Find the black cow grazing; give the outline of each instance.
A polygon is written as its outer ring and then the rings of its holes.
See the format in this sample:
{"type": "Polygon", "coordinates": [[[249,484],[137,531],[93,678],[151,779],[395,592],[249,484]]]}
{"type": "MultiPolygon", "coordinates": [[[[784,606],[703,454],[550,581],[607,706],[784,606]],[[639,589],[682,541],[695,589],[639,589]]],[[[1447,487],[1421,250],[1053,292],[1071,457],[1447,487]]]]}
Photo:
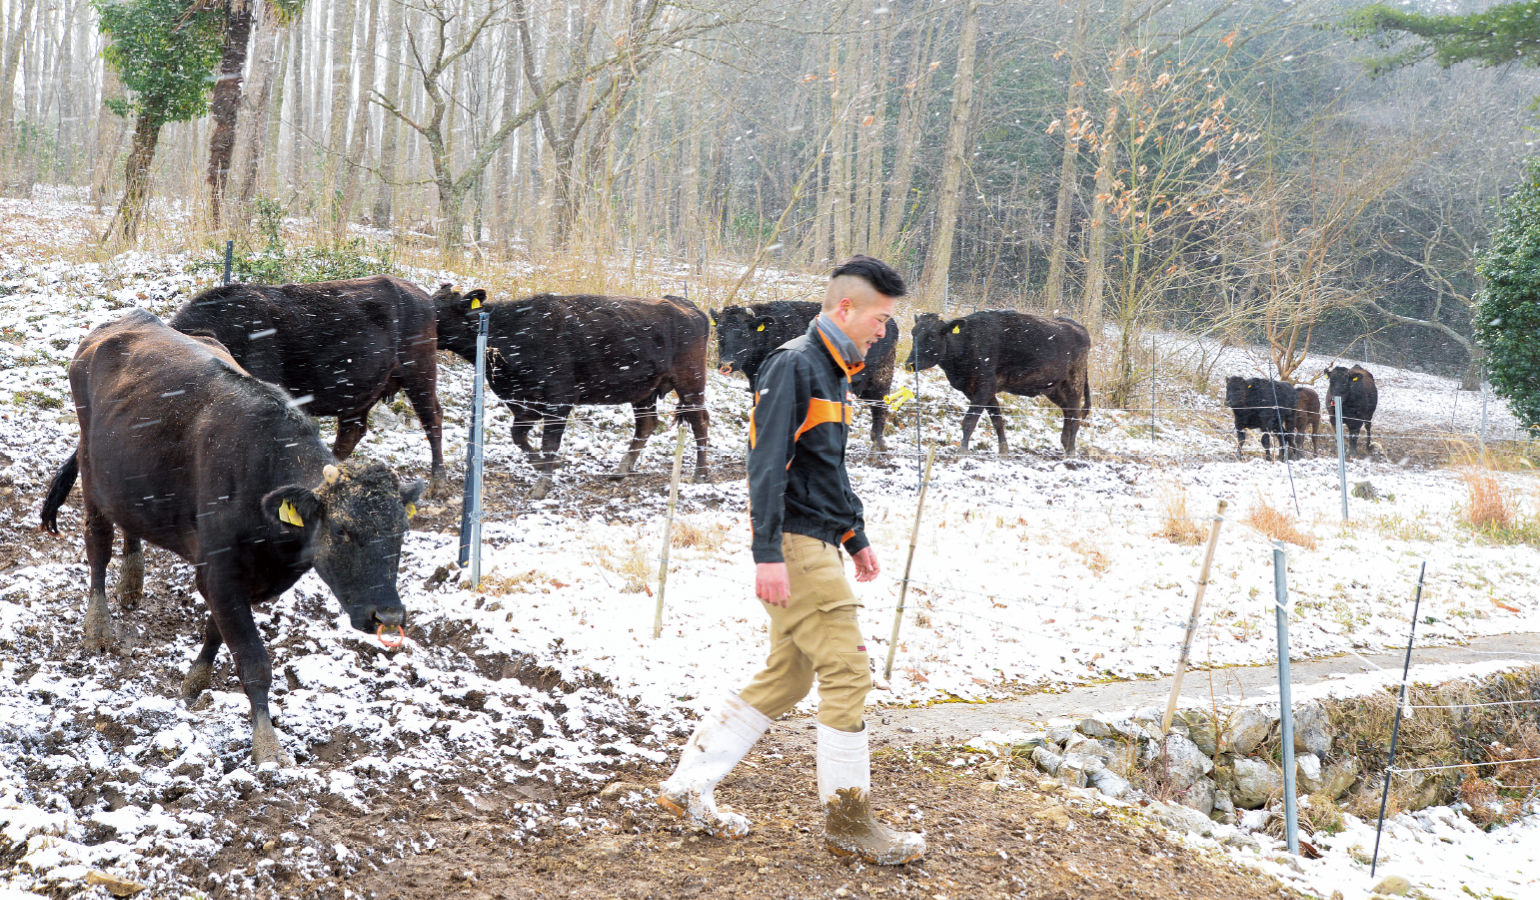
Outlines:
{"type": "Polygon", "coordinates": [[[142,540],[166,548],[195,565],[195,585],[209,608],[202,650],[183,680],[182,697],[190,703],[209,687],[213,662],[222,642],[228,644],[251,707],[255,762],[286,761],[267,711],[272,666],[252,616],[252,605],[280,595],[313,566],[340,601],[355,628],[368,633],[401,626],[406,614],[396,588],[398,558],[410,510],[423,491],[421,480],[402,488],[389,468],[377,463],[338,463],[311,423],[280,388],[250,376],[213,340],[180,334],[146,311],[136,310],[91,332],[82,342],[68,372],[80,426],[79,444],[54,479],[41,511],[42,528],[57,534],[57,513],[79,475],[82,482],[85,545],[91,576],[84,630],[88,650],[108,649],[114,639],[104,587],[115,527],[124,533],[124,557],[118,593],[132,595],[142,590],[142,540]]]}
{"type": "MultiPolygon", "coordinates": [[[[770,353],[788,341],[805,333],[809,324],[821,311],[821,304],[813,301],[774,301],[744,307],[730,306],[710,312],[716,327],[720,373],[727,375],[740,370],[747,377],[751,391],[755,387],[760,366],[770,353]]],[[[890,320],[885,335],[877,341],[866,355],[864,368],[850,379],[850,390],[870,408],[872,419],[871,441],[874,450],[886,452],[884,436],[887,407],[884,399],[892,387],[899,331],[896,320],[890,320]]]]}
{"type": "Polygon", "coordinates": [[[706,451],[709,416],[705,407],[706,359],[709,318],[684,298],[651,299],[586,295],[539,294],[519,300],[486,302],[484,290],[462,293],[445,284],[433,295],[437,311],[439,346],[473,362],[475,357],[477,315],[489,312],[488,381],[513,414],[512,436],[517,446],[532,458],[540,475],[529,496],[541,500],[549,490],[557,451],[572,407],[578,405],[631,403],[635,413],[635,433],[616,475],[627,476],[657,423],[657,399],[672,391],[678,396],[678,415],[691,424],[696,444],[695,481],[705,481],[709,475],[706,451]],[[527,433],[537,423],[543,426],[539,453],[530,446],[527,433]]]}
{"type": "Polygon", "coordinates": [[[1290,437],[1295,432],[1298,401],[1296,388],[1290,384],[1259,377],[1249,378],[1230,376],[1226,383],[1226,403],[1233,411],[1237,441],[1237,456],[1241,458],[1246,429],[1255,428],[1261,432],[1261,442],[1267,459],[1271,461],[1270,435],[1275,436],[1280,449],[1279,459],[1283,460],[1290,437]]]}
{"type": "Polygon", "coordinates": [[[1061,441],[1066,458],[1074,455],[1078,428],[1090,415],[1090,393],[1088,377],[1089,334],[1079,323],[1064,317],[1048,318],[1007,310],[986,310],[945,322],[936,313],[917,314],[912,335],[913,347],[904,368],[922,370],[939,364],[951,385],[969,398],[970,405],[963,419],[962,449],[966,451],[977,420],[986,410],[991,416],[1001,453],[1007,452],[1005,421],[995,396],[1000,390],[1026,396],[1045,395],[1064,412],[1061,441]]]}
{"type": "Polygon", "coordinates": [[[1293,446],[1298,450],[1302,447],[1305,428],[1309,428],[1312,454],[1318,454],[1318,437],[1317,432],[1321,424],[1321,405],[1318,393],[1311,387],[1300,385],[1296,387],[1297,398],[1294,440],[1293,446]]]}
{"type": "Polygon", "coordinates": [[[340,460],[348,457],[367,431],[369,411],[379,401],[403,389],[426,432],[431,452],[430,494],[441,497],[446,490],[441,442],[442,416],[437,393],[436,321],[429,295],[413,284],[389,275],[359,279],[275,286],[236,284],[214,287],[195,296],[169,320],[172,327],[189,334],[207,334],[221,341],[240,365],[257,378],[280,385],[298,399],[309,398],[304,407],[309,415],[339,419],[333,452],[340,460]]]}
{"type": "Polygon", "coordinates": [[[1377,407],[1378,395],[1374,377],[1368,370],[1355,364],[1351,369],[1341,366],[1326,369],[1324,373],[1328,378],[1329,386],[1325,409],[1330,427],[1335,428],[1335,403],[1341,397],[1343,424],[1350,437],[1350,445],[1353,453],[1358,455],[1358,434],[1361,427],[1364,433],[1364,456],[1369,456],[1371,448],[1372,418],[1377,407]]]}

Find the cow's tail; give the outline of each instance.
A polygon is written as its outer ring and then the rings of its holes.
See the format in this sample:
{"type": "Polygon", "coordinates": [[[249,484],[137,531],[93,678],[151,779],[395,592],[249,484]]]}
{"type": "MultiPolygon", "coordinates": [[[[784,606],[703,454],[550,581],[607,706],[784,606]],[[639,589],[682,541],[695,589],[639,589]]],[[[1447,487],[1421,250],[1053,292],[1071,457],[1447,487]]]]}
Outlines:
{"type": "Polygon", "coordinates": [[[57,513],[66,500],[76,481],[79,469],[77,448],[62,465],[54,477],[42,506],[40,517],[40,528],[53,534],[58,534],[57,513]]]}

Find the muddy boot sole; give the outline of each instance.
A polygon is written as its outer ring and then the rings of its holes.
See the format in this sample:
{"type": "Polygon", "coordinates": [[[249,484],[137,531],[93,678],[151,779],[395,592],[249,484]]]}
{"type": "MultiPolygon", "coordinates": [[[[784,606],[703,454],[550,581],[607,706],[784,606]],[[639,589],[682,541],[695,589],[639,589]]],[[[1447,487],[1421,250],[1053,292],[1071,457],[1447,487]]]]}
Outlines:
{"type": "Polygon", "coordinates": [[[898,865],[904,865],[918,860],[924,856],[924,848],[886,856],[865,850],[846,848],[826,839],[826,847],[832,855],[842,858],[857,857],[868,864],[889,866],[898,865]]]}
{"type": "MultiPolygon", "coordinates": [[[[747,835],[749,829],[746,822],[741,830],[734,831],[717,824],[699,821],[691,817],[688,809],[682,806],[676,801],[664,794],[660,793],[656,801],[659,806],[690,824],[695,825],[711,836],[727,840],[738,840],[747,835]]],[[[730,813],[732,810],[723,810],[730,813]]]]}

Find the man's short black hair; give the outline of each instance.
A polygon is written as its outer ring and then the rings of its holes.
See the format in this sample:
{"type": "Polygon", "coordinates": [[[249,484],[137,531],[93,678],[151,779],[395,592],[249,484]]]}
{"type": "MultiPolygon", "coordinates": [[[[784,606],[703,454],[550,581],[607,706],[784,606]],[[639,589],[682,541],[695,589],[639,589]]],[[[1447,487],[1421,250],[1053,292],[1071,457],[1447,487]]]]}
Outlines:
{"type": "Polygon", "coordinates": [[[873,257],[865,255],[855,255],[841,263],[831,273],[831,279],[846,275],[859,277],[865,280],[879,293],[889,297],[901,297],[907,294],[906,285],[901,275],[886,263],[873,257]]]}

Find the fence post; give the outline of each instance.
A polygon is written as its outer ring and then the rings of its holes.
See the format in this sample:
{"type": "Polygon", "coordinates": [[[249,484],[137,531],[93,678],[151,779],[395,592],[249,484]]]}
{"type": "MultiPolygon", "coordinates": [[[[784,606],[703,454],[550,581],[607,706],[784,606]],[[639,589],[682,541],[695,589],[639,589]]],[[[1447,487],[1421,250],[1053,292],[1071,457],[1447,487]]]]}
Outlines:
{"type": "Polygon", "coordinates": [[[1211,533],[1201,570],[1193,606],[1187,625],[1183,643],[1173,678],[1173,683],[1162,723],[1161,737],[1169,734],[1183,679],[1211,567],[1227,502],[1220,499],[1213,521],[1211,533]]]}
{"type": "Polygon", "coordinates": [[[1339,466],[1339,477],[1341,496],[1341,512],[1343,523],[1347,522],[1349,518],[1348,507],[1348,492],[1346,480],[1344,427],[1341,398],[1339,397],[1336,402],[1332,404],[1334,412],[1336,441],[1339,466]]]}
{"type": "Polygon", "coordinates": [[[663,540],[658,579],[658,587],[652,636],[655,640],[661,636],[663,611],[671,543],[671,533],[676,509],[683,454],[686,441],[686,430],[684,421],[680,420],[676,429],[677,438],[672,470],[669,497],[663,535],[663,540]]]}
{"type": "Polygon", "coordinates": [[[1407,682],[1416,624],[1420,608],[1420,599],[1423,588],[1426,568],[1425,560],[1420,569],[1408,642],[1393,727],[1388,762],[1382,778],[1383,782],[1382,800],[1377,821],[1375,846],[1371,862],[1371,879],[1375,873],[1381,834],[1383,826],[1398,739],[1399,727],[1406,704],[1408,687],[1407,682]]]}
{"type": "Polygon", "coordinates": [[[1286,560],[1283,541],[1274,543],[1275,591],[1275,608],[1279,662],[1280,721],[1283,759],[1286,845],[1289,853],[1298,855],[1295,760],[1294,756],[1288,640],[1288,609],[1286,575],[1286,560]]]}
{"type": "Polygon", "coordinates": [[[884,668],[884,680],[890,680],[903,616],[912,563],[916,548],[926,491],[930,478],[936,445],[932,444],[927,459],[918,497],[916,516],[911,536],[906,563],[887,656],[884,668]]]}
{"type": "Polygon", "coordinates": [[[472,590],[479,586],[481,549],[483,450],[484,426],[484,398],[486,347],[489,314],[483,311],[478,315],[477,332],[477,348],[473,389],[470,428],[467,449],[467,467],[462,512],[459,563],[462,567],[469,564],[472,590]]]}
{"type": "Polygon", "coordinates": [[[233,255],[233,240],[227,240],[225,248],[223,283],[226,285],[230,284],[232,279],[233,255]]]}

